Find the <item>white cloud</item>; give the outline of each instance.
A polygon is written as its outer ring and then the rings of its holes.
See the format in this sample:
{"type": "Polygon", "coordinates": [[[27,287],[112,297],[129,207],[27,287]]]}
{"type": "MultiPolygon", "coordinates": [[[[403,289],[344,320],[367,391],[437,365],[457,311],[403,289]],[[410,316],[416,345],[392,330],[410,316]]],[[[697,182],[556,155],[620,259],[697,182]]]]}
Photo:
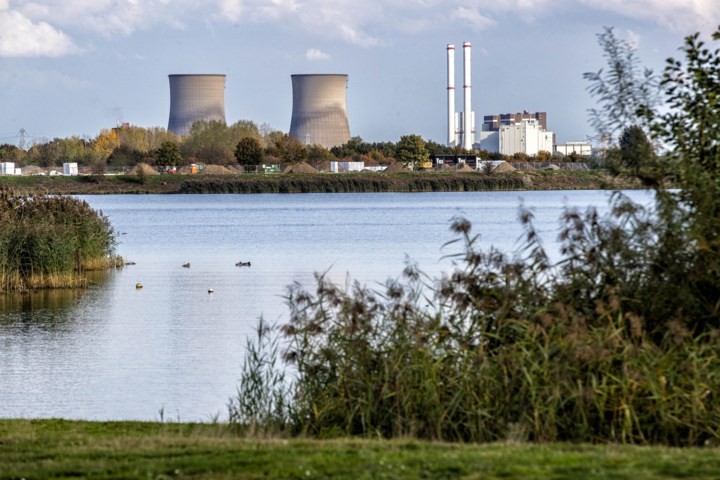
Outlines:
{"type": "Polygon", "coordinates": [[[0,13],[0,57],[9,57],[49,56],[54,57],[75,53],[79,51],[70,37],[45,22],[33,22],[18,11],[1,8],[0,13]]]}
{"type": "Polygon", "coordinates": [[[457,7],[452,11],[451,16],[452,19],[467,23],[473,30],[480,31],[492,26],[497,22],[481,14],[477,11],[466,7],[457,7]]]}
{"type": "Polygon", "coordinates": [[[720,21],[720,2],[713,0],[637,0],[630,2],[623,0],[581,0],[585,5],[595,9],[609,11],[616,14],[638,20],[652,22],[680,33],[690,33],[697,30],[708,31],[715,29],[720,21]]]}
{"type": "Polygon", "coordinates": [[[345,43],[367,47],[387,44],[398,33],[415,35],[453,23],[462,24],[477,31],[483,31],[510,17],[530,22],[551,18],[559,13],[570,11],[591,16],[598,11],[608,11],[620,17],[657,24],[664,28],[685,32],[714,29],[720,21],[720,0],[545,0],[270,0],[12,0],[0,0],[0,12],[12,11],[19,12],[37,27],[42,25],[59,33],[79,30],[108,36],[125,35],[162,25],[183,29],[205,22],[225,22],[235,24],[248,22],[277,25],[302,31],[314,36],[341,40],[345,43]]]}
{"type": "Polygon", "coordinates": [[[314,61],[323,61],[330,60],[330,55],[318,49],[311,48],[306,51],[306,56],[307,60],[314,61]]]}

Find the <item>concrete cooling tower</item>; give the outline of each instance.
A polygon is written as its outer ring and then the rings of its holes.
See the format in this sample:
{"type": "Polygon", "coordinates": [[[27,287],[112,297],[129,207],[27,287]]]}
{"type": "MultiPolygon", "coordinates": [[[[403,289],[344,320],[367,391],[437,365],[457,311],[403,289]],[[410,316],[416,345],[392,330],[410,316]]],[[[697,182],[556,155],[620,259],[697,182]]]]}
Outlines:
{"type": "Polygon", "coordinates": [[[326,148],[337,146],[347,143],[350,138],[350,134],[346,106],[346,92],[348,76],[344,74],[303,74],[301,75],[291,75],[293,91],[293,105],[290,130],[290,135],[304,144],[319,144],[326,148]]]}
{"type": "Polygon", "coordinates": [[[170,91],[170,110],[168,130],[178,135],[184,135],[188,133],[193,123],[200,120],[209,121],[226,121],[224,96],[225,84],[225,75],[219,74],[183,74],[179,75],[169,75],[170,91]]]}

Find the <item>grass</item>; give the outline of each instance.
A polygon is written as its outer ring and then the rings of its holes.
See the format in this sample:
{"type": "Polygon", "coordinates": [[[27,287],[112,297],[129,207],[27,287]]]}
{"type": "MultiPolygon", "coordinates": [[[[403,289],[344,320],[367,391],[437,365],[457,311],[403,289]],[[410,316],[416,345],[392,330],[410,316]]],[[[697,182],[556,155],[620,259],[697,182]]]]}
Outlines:
{"type": "Polygon", "coordinates": [[[305,479],[309,478],[398,479],[436,478],[499,479],[551,478],[556,479],[636,479],[679,478],[707,479],[720,477],[720,452],[713,448],[679,448],[575,444],[534,445],[502,443],[480,445],[435,443],[407,440],[293,440],[242,438],[232,434],[226,425],[123,422],[93,422],[54,420],[0,420],[0,479],[68,478],[75,477],[114,479],[149,478],[235,478],[248,479],[271,478],[305,479]]]}

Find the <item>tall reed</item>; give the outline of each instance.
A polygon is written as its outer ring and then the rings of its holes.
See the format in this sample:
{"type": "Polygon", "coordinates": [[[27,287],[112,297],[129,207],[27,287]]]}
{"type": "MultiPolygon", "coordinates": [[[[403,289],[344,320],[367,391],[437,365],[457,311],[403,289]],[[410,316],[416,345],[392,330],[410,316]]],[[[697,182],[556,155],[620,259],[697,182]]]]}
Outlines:
{"type": "MultiPolygon", "coordinates": [[[[602,218],[594,211],[566,211],[562,262],[551,266],[528,212],[520,213],[526,229],[524,247],[512,257],[477,248],[478,238],[467,221],[458,218],[452,225],[460,247],[451,273],[431,280],[410,264],[400,279],[388,281],[379,292],[356,283],[342,288],[318,274],[312,291],[295,284],[288,291],[289,322],[282,327],[289,369],[264,363],[264,379],[293,372],[282,415],[273,409],[271,428],[319,437],[353,435],[460,441],[584,441],[702,445],[720,440],[720,372],[720,331],[711,326],[694,331],[686,320],[661,307],[664,300],[651,297],[664,276],[655,267],[664,249],[653,248],[663,241],[652,224],[653,213],[646,212],[617,193],[610,217],[602,218]],[[662,319],[650,316],[663,311],[662,319]]],[[[262,405],[264,395],[283,389],[266,383],[263,388],[239,389],[235,405],[262,405]]],[[[251,357],[262,358],[263,344],[257,343],[251,357]]],[[[242,418],[242,408],[234,412],[234,422],[242,418]]]]}
{"type": "Polygon", "coordinates": [[[108,268],[115,265],[118,259],[114,256],[115,235],[107,218],[95,211],[84,201],[69,197],[38,194],[26,195],[15,194],[9,189],[3,187],[0,191],[0,291],[15,291],[28,289],[74,287],[83,285],[85,281],[81,271],[108,268]]]}

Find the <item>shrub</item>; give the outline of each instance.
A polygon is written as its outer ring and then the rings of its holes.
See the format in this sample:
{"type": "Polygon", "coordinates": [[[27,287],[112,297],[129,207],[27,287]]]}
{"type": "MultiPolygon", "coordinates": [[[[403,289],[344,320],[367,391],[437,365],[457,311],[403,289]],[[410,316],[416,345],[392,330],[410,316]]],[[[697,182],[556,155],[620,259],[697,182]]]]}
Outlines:
{"type": "Polygon", "coordinates": [[[95,270],[113,266],[119,260],[113,256],[115,244],[114,232],[107,218],[90,208],[86,202],[71,197],[38,195],[18,195],[3,187],[0,191],[0,291],[10,291],[43,288],[74,287],[85,283],[80,274],[83,270],[95,270]]]}

